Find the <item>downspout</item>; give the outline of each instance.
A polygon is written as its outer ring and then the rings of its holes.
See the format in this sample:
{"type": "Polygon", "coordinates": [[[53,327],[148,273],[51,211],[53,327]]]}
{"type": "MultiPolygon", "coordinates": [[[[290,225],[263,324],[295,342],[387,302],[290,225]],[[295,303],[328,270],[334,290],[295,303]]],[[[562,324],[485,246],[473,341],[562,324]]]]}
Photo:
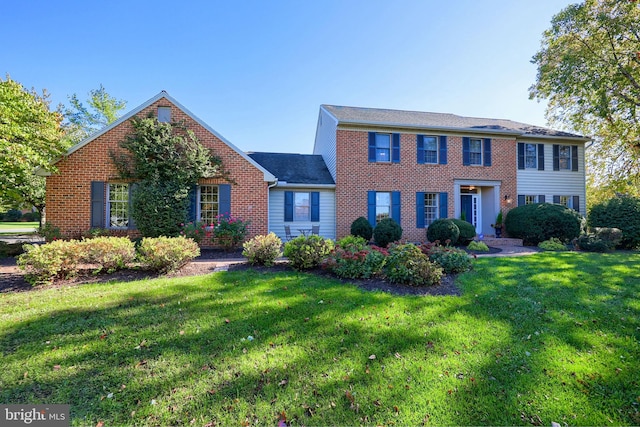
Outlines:
{"type": "Polygon", "coordinates": [[[268,226],[267,235],[270,231],[270,190],[275,187],[277,186],[278,182],[277,177],[276,179],[273,183],[268,185],[267,204],[267,228],[268,226]]]}

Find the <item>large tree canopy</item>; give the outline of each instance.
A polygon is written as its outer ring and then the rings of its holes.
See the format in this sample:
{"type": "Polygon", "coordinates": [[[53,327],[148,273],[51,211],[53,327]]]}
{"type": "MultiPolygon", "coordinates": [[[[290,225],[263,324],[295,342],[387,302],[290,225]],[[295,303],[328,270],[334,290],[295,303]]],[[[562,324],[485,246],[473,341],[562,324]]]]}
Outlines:
{"type": "Polygon", "coordinates": [[[640,8],[636,1],[626,0],[587,0],[582,3],[568,6],[552,18],[551,28],[544,32],[541,50],[533,57],[532,62],[538,65],[537,82],[530,88],[530,97],[540,99],[548,99],[547,117],[553,125],[567,127],[594,138],[593,146],[588,150],[589,182],[590,187],[611,192],[635,190],[640,179],[640,8]]]}
{"type": "Polygon", "coordinates": [[[63,125],[67,137],[72,143],[76,143],[117,120],[126,106],[126,101],[117,99],[108,94],[101,84],[100,87],[89,92],[89,97],[86,102],[87,106],[81,102],[76,94],[69,96],[69,105],[61,108],[65,119],[63,125]]]}
{"type": "Polygon", "coordinates": [[[44,188],[43,179],[32,175],[37,167],[48,169],[52,160],[64,153],[65,147],[61,141],[60,114],[50,110],[46,92],[40,95],[34,91],[25,89],[21,84],[8,77],[4,80],[0,79],[0,172],[3,176],[0,180],[0,199],[17,204],[31,204],[40,209],[44,206],[44,188]]]}

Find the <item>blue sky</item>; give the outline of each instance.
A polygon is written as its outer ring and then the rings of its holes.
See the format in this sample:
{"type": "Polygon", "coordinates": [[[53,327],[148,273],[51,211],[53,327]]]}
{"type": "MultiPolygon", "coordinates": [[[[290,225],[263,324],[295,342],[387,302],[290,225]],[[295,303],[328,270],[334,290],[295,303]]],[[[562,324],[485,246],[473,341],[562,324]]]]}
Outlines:
{"type": "Polygon", "coordinates": [[[549,27],[552,16],[575,1],[549,0],[524,1],[502,0],[417,0],[227,1],[65,1],[29,0],[2,2],[0,71],[28,87],[51,92],[52,105],[67,102],[67,96],[76,93],[83,100],[88,92],[102,84],[111,95],[127,101],[128,111],[164,90],[243,151],[312,153],[319,105],[330,104],[452,113],[460,115],[509,119],[545,126],[545,104],[528,99],[528,88],[535,82],[536,67],[529,62],[540,46],[542,32],[549,27]]]}

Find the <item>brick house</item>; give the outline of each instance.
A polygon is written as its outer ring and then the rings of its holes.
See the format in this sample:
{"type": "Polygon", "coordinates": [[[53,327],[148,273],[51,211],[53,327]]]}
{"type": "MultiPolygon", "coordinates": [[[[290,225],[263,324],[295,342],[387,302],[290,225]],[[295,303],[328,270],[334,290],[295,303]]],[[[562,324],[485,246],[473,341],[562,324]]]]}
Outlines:
{"type": "Polygon", "coordinates": [[[242,152],[163,91],[109,126],[73,147],[55,163],[58,171],[47,176],[46,221],[58,227],[66,236],[77,236],[91,228],[106,228],[116,233],[136,235],[135,225],[130,216],[130,184],[119,179],[110,154],[131,130],[129,119],[134,116],[156,115],[159,121],[184,121],[202,143],[222,159],[235,184],[217,180],[201,180],[193,192],[191,220],[206,220],[221,212],[250,221],[249,237],[274,231],[283,240],[302,233],[315,232],[327,238],[338,239],[349,234],[351,223],[362,215],[373,225],[386,216],[394,218],[403,227],[403,238],[410,241],[426,241],[426,228],[435,219],[445,217],[463,218],[475,225],[477,233],[491,237],[496,216],[520,204],[542,202],[562,203],[585,214],[586,209],[584,149],[589,139],[581,136],[506,120],[472,118],[446,114],[324,105],[320,107],[313,154],[242,152]]]}
{"type": "Polygon", "coordinates": [[[268,212],[269,184],[275,182],[275,177],[163,91],[90,137],[74,146],[60,159],[54,162],[58,172],[46,175],[46,222],[58,227],[65,236],[76,237],[92,228],[106,228],[117,234],[136,235],[135,225],[130,215],[130,183],[121,181],[109,152],[119,150],[119,144],[132,129],[129,120],[132,116],[147,117],[150,113],[157,116],[159,121],[183,121],[189,129],[193,131],[201,143],[221,158],[235,184],[215,179],[202,180],[194,193],[197,203],[193,210],[197,220],[211,218],[220,213],[228,213],[236,217],[252,220],[248,230],[251,235],[266,234],[268,230],[268,212]]]}
{"type": "Polygon", "coordinates": [[[351,223],[359,216],[367,217],[372,225],[387,215],[393,218],[403,227],[403,238],[412,241],[426,241],[426,228],[433,220],[443,217],[463,218],[475,225],[477,234],[494,235],[492,225],[501,209],[504,214],[517,205],[544,201],[564,204],[586,214],[584,150],[589,139],[581,136],[506,120],[471,118],[448,114],[323,105],[320,109],[313,153],[323,157],[335,183],[336,235],[340,237],[349,234],[351,223]]]}

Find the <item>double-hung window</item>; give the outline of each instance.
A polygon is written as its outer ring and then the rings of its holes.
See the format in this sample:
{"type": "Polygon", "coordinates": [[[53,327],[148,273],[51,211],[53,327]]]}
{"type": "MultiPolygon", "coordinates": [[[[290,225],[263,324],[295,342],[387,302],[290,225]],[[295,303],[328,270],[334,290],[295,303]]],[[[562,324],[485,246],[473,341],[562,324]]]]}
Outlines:
{"type": "Polygon", "coordinates": [[[438,217],[439,208],[438,203],[439,193],[424,193],[424,216],[425,226],[427,227],[433,223],[438,217]]]}
{"type": "Polygon", "coordinates": [[[566,145],[559,145],[559,170],[571,170],[571,147],[566,145]]]}
{"type": "Polygon", "coordinates": [[[294,192],[294,221],[311,221],[311,211],[310,192],[294,192]]]}
{"type": "Polygon", "coordinates": [[[537,144],[527,143],[524,145],[525,149],[525,168],[530,169],[538,169],[537,160],[537,144]]]}
{"type": "Polygon", "coordinates": [[[129,210],[130,206],[129,199],[129,184],[123,183],[110,183],[108,186],[108,191],[107,198],[108,202],[107,206],[108,224],[108,228],[125,229],[129,227],[130,214],[129,210]]]}
{"type": "Polygon", "coordinates": [[[219,214],[219,189],[217,185],[200,185],[198,189],[199,191],[199,199],[198,205],[199,209],[198,214],[198,219],[206,224],[213,224],[219,214]]]}
{"type": "Polygon", "coordinates": [[[376,192],[376,199],[375,212],[376,224],[380,222],[383,219],[391,217],[391,192],[376,192]]]}
{"type": "Polygon", "coordinates": [[[579,167],[578,162],[578,146],[572,145],[559,145],[553,144],[553,169],[556,171],[578,171],[579,167]]]}
{"type": "Polygon", "coordinates": [[[368,161],[374,163],[400,163],[400,133],[387,133],[369,132],[368,137],[368,161]]]}
{"type": "Polygon", "coordinates": [[[491,148],[492,146],[490,138],[484,138],[482,139],[478,138],[462,137],[463,159],[463,166],[492,166],[492,161],[491,148]]]}
{"type": "Polygon", "coordinates": [[[425,163],[436,164],[438,163],[438,142],[437,137],[433,136],[424,136],[424,157],[425,163]]]}
{"type": "Polygon", "coordinates": [[[477,139],[471,138],[469,144],[469,157],[470,165],[482,165],[482,139],[477,139]]]}
{"type": "Polygon", "coordinates": [[[391,162],[391,134],[375,133],[375,158],[376,162],[391,162]]]}

